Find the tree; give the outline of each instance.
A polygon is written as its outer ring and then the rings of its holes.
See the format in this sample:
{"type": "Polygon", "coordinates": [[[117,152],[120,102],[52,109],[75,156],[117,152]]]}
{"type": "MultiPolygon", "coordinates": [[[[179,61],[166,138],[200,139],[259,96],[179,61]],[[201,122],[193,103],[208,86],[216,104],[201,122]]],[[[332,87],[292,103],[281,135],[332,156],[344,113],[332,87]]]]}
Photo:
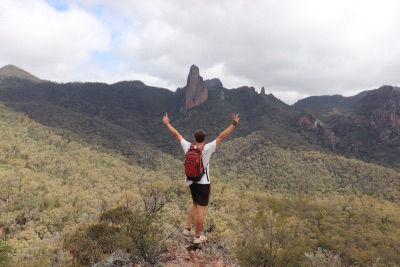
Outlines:
{"type": "Polygon", "coordinates": [[[0,239],[0,267],[6,267],[11,260],[11,259],[15,252],[15,250],[2,239],[0,239]]]}
{"type": "Polygon", "coordinates": [[[283,200],[271,197],[264,202],[257,210],[254,214],[249,214],[241,209],[239,219],[244,230],[243,236],[238,241],[236,249],[236,254],[240,262],[244,266],[297,266],[302,261],[304,250],[308,245],[306,240],[301,233],[301,226],[297,218],[287,216],[285,213],[283,200]]]}

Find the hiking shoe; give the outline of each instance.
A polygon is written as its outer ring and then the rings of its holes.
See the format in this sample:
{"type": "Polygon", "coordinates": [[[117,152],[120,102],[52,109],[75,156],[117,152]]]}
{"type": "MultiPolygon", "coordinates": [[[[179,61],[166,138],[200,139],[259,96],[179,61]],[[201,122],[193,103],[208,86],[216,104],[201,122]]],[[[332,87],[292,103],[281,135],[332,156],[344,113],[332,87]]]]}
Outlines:
{"type": "Polygon", "coordinates": [[[203,235],[202,235],[198,237],[194,237],[193,239],[193,243],[195,244],[199,244],[204,242],[207,241],[207,237],[203,235]]]}
{"type": "Polygon", "coordinates": [[[183,235],[188,236],[188,237],[195,236],[195,232],[191,229],[192,230],[187,230],[186,227],[183,231],[183,235]]]}

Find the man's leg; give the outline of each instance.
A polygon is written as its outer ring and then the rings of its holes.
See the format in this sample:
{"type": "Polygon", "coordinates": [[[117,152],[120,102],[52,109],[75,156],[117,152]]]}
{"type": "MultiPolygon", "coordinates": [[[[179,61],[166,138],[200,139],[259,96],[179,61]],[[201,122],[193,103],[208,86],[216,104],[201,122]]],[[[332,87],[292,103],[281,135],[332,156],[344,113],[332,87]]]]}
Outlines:
{"type": "Polygon", "coordinates": [[[193,202],[193,203],[189,211],[187,218],[186,227],[184,228],[190,229],[192,225],[194,218],[196,214],[197,208],[198,206],[196,202],[193,202]]]}
{"type": "Polygon", "coordinates": [[[197,215],[196,220],[196,233],[195,231],[196,237],[200,236],[202,230],[204,219],[204,215],[206,206],[197,205],[196,211],[197,215]]]}

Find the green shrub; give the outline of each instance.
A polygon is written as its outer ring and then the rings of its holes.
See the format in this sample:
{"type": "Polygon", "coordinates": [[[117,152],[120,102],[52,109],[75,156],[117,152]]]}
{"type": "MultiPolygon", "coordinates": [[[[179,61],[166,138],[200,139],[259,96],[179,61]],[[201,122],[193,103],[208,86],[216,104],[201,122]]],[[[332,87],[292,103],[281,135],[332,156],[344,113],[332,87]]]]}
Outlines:
{"type": "Polygon", "coordinates": [[[0,239],[0,267],[6,267],[11,260],[12,257],[15,252],[15,250],[2,239],[0,239]]]}
{"type": "Polygon", "coordinates": [[[84,265],[93,264],[100,260],[104,255],[108,255],[117,250],[121,250],[131,251],[134,257],[140,260],[153,264],[157,262],[159,256],[165,249],[165,237],[160,229],[159,222],[159,217],[157,214],[140,210],[135,210],[125,207],[117,207],[104,212],[100,217],[99,223],[91,225],[77,232],[69,238],[66,239],[66,248],[74,257],[79,263],[84,265]]]}

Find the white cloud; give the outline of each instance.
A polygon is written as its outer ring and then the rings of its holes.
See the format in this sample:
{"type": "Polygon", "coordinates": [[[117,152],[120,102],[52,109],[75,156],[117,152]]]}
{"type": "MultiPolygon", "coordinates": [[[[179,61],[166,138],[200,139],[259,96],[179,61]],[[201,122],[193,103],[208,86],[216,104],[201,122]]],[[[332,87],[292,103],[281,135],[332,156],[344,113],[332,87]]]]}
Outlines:
{"type": "Polygon", "coordinates": [[[180,0],[154,0],[150,1],[128,0],[30,0],[0,0],[1,4],[8,7],[0,12],[0,23],[9,27],[0,27],[0,37],[3,41],[0,53],[0,62],[16,64],[43,78],[55,78],[65,81],[74,80],[114,82],[118,79],[142,79],[146,84],[165,87],[173,90],[185,84],[189,69],[192,64],[198,65],[204,79],[219,78],[226,88],[235,88],[246,85],[255,87],[257,91],[262,87],[288,103],[293,103],[297,97],[326,94],[346,94],[353,91],[370,89],[385,84],[399,85],[400,39],[399,32],[400,18],[397,14],[400,2],[393,0],[374,1],[370,0],[329,0],[325,1],[309,0],[300,1],[294,0],[256,0],[252,1],[236,0],[229,1],[215,0],[192,1],[180,0]],[[46,3],[63,8],[59,12],[46,3]]]}
{"type": "Polygon", "coordinates": [[[106,26],[101,23],[95,16],[77,8],[72,8],[63,12],[58,12],[42,1],[34,0],[27,1],[1,0],[3,6],[7,6],[0,13],[0,23],[2,26],[0,29],[0,38],[2,41],[0,53],[0,57],[5,64],[14,64],[28,69],[37,75],[51,79],[56,79],[64,76],[63,80],[74,77],[77,74],[72,74],[75,70],[79,72],[84,64],[91,59],[91,54],[95,51],[103,51],[107,49],[110,41],[109,33],[106,26]]]}

